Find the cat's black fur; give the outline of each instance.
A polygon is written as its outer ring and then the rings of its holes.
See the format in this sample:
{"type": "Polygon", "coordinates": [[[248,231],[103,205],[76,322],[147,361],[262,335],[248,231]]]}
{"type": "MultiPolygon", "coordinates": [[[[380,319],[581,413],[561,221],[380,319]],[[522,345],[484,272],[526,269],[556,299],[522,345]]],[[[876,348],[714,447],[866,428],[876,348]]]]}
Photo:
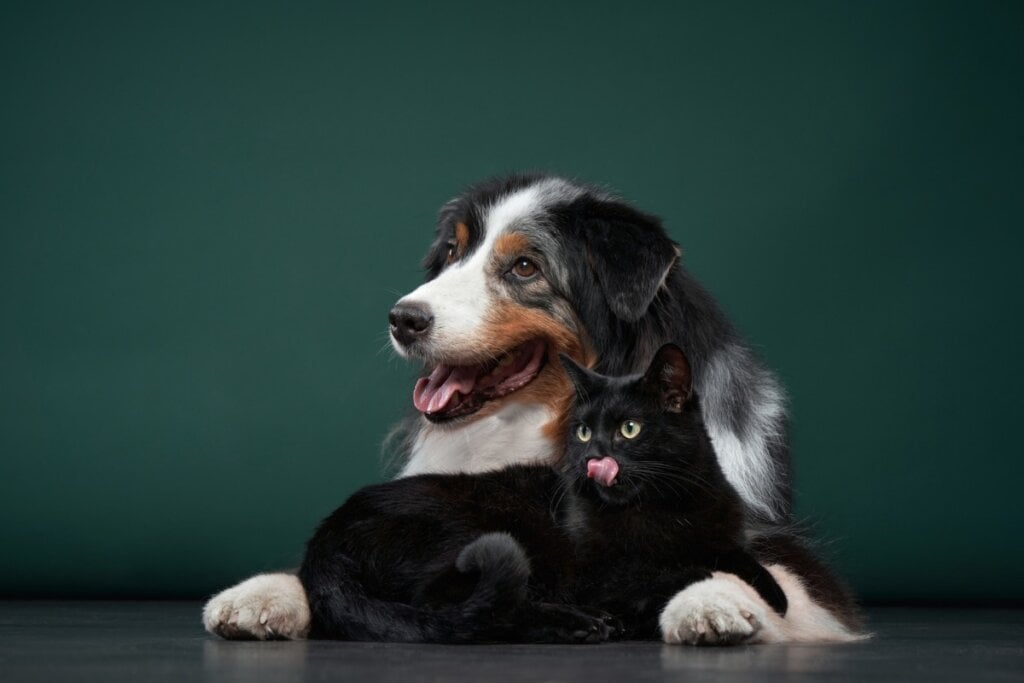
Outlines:
{"type": "Polygon", "coordinates": [[[306,590],[312,614],[312,637],[413,642],[597,642],[608,637],[659,638],[657,617],[669,599],[686,586],[719,570],[734,573],[756,589],[771,606],[784,615],[788,601],[773,577],[743,548],[741,500],[722,475],[693,392],[688,361],[676,345],[667,345],[658,352],[646,374],[614,379],[588,371],[564,357],[563,362],[577,389],[577,400],[568,429],[566,455],[556,470],[546,466],[515,466],[492,473],[414,476],[362,489],[322,523],[309,544],[299,576],[306,590]],[[639,433],[628,439],[620,430],[627,419],[641,424],[639,433]],[[580,425],[589,429],[589,440],[581,440],[580,425]]]}

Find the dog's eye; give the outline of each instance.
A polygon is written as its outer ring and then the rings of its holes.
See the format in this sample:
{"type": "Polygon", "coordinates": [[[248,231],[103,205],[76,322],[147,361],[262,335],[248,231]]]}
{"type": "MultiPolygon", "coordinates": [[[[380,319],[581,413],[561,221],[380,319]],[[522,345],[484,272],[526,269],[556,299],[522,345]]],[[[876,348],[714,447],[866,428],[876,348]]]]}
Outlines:
{"type": "Polygon", "coordinates": [[[449,241],[446,261],[448,264],[452,263],[455,259],[457,251],[457,244],[450,242],[449,241]]]}
{"type": "Polygon", "coordinates": [[[626,439],[633,439],[641,432],[641,425],[639,422],[632,420],[625,420],[620,427],[620,432],[626,439]]]}
{"type": "Polygon", "coordinates": [[[576,430],[576,436],[579,441],[584,443],[588,442],[591,438],[592,434],[591,430],[588,426],[584,424],[580,424],[576,430]]]}
{"type": "Polygon", "coordinates": [[[512,269],[513,274],[517,277],[525,280],[533,277],[537,274],[538,269],[535,263],[529,259],[521,257],[517,259],[512,269]]]}

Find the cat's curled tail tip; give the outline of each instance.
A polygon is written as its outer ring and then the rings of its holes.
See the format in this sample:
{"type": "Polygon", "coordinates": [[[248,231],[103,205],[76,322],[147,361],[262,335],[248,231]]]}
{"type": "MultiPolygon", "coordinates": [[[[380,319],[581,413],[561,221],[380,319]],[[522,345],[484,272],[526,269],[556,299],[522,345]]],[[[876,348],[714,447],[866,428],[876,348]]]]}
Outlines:
{"type": "Polygon", "coordinates": [[[484,534],[464,547],[460,552],[456,561],[456,568],[462,573],[479,572],[481,577],[476,593],[493,591],[492,595],[496,598],[502,597],[515,599],[523,595],[530,575],[530,562],[524,549],[510,534],[503,532],[494,532],[484,534]]]}

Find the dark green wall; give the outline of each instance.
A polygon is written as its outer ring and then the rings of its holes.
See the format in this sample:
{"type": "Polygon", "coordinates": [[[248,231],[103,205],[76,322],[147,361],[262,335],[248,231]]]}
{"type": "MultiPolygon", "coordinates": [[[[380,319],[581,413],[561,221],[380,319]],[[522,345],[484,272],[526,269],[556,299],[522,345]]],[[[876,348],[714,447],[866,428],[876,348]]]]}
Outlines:
{"type": "Polygon", "coordinates": [[[386,348],[385,317],[392,300],[415,285],[437,207],[468,182],[508,170],[542,168],[603,182],[664,219],[686,258],[785,381],[792,395],[798,502],[862,596],[872,599],[1023,599],[1020,488],[1024,480],[1020,440],[1024,191],[1024,12],[1020,3],[510,3],[255,4],[3,3],[0,20],[0,594],[193,596],[207,593],[254,571],[294,564],[314,523],[358,486],[381,478],[379,442],[410,403],[412,371],[386,348]]]}

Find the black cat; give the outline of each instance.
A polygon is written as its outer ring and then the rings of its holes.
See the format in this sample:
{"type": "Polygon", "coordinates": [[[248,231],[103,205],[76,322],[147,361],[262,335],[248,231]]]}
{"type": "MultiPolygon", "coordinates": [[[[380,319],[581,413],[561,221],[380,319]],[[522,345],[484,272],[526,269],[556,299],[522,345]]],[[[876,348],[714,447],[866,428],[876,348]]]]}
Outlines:
{"type": "Polygon", "coordinates": [[[671,343],[659,350],[645,375],[611,378],[592,373],[563,356],[563,362],[577,390],[577,400],[569,423],[565,456],[558,468],[519,465],[491,473],[415,476],[363,488],[322,523],[309,543],[300,574],[312,611],[312,637],[411,642],[597,642],[610,637],[659,638],[657,616],[671,597],[689,584],[710,577],[712,570],[734,573],[754,588],[779,614],[785,614],[787,598],[773,578],[742,546],[742,502],[724,478],[703,423],[697,397],[692,393],[690,367],[683,352],[671,343]]]}

